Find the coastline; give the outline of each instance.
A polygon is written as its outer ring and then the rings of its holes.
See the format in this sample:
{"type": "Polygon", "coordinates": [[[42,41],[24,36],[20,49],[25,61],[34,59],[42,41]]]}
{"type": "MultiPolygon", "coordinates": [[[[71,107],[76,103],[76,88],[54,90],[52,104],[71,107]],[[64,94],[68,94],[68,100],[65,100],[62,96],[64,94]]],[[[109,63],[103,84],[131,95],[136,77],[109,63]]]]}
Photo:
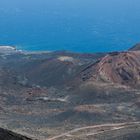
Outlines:
{"type": "Polygon", "coordinates": [[[115,52],[124,52],[128,50],[121,51],[123,50],[117,51],[108,51],[94,52],[81,52],[83,51],[79,52],[80,51],[76,52],[78,51],[66,50],[61,49],[63,50],[27,50],[21,49],[16,46],[11,46],[13,45],[9,46],[11,45],[0,45],[0,53],[17,53],[32,54],[36,54],[51,53],[66,53],[81,54],[88,54],[86,55],[91,54],[103,54],[115,52]]]}

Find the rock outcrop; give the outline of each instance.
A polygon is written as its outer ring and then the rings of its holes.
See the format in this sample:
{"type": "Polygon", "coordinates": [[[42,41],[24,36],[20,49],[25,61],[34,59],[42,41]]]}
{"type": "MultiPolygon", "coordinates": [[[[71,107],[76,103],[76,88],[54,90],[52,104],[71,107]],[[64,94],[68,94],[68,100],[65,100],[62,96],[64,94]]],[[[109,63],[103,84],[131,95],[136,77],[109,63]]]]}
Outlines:
{"type": "Polygon", "coordinates": [[[130,51],[140,51],[140,43],[137,43],[137,44],[133,46],[133,47],[128,50],[130,51]]]}
{"type": "Polygon", "coordinates": [[[12,132],[4,129],[0,128],[0,140],[31,140],[31,139],[26,137],[12,132]]]}
{"type": "Polygon", "coordinates": [[[140,85],[140,51],[132,51],[134,52],[129,52],[113,53],[109,54],[102,58],[100,62],[96,65],[96,79],[101,80],[108,82],[110,82],[122,84],[127,85],[136,86],[140,85]]]}

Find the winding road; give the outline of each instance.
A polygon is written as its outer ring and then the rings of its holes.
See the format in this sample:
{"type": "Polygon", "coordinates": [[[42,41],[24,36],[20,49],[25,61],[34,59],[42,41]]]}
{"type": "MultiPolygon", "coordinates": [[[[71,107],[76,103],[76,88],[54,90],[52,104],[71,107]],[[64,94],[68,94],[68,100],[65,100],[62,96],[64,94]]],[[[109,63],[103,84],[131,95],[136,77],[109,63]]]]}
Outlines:
{"type": "Polygon", "coordinates": [[[82,131],[83,129],[83,131],[87,129],[94,129],[95,131],[94,133],[88,133],[83,135],[83,136],[87,135],[85,136],[93,136],[99,134],[104,133],[109,131],[118,130],[129,127],[130,126],[140,125],[140,122],[127,122],[123,123],[111,123],[99,125],[96,125],[84,127],[74,129],[65,133],[60,134],[62,135],[55,136],[51,138],[45,139],[48,140],[56,140],[66,136],[67,137],[71,137],[75,135],[71,134],[79,131],[82,131]],[[96,129],[100,129],[98,130],[96,131],[96,129]],[[110,129],[105,129],[108,128],[110,129]]]}

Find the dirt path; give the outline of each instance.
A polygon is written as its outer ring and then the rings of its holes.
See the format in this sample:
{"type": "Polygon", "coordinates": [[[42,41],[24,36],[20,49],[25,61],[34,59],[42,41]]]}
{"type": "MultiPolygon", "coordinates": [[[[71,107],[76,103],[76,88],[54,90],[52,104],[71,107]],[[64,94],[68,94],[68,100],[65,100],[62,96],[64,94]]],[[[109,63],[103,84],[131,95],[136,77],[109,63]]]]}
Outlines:
{"type": "Polygon", "coordinates": [[[113,125],[113,123],[98,125],[90,126],[78,128],[72,130],[65,133],[60,134],[62,135],[55,136],[51,138],[45,139],[48,140],[55,140],[62,137],[66,136],[70,137],[75,135],[72,135],[72,133],[77,132],[82,130],[91,129],[97,129],[103,127],[112,127],[112,128],[106,131],[101,131],[93,133],[91,133],[87,134],[87,136],[91,135],[95,135],[109,131],[122,129],[130,125],[131,126],[138,124],[140,124],[140,122],[127,122],[123,123],[116,123],[118,124],[114,123],[113,125]]]}

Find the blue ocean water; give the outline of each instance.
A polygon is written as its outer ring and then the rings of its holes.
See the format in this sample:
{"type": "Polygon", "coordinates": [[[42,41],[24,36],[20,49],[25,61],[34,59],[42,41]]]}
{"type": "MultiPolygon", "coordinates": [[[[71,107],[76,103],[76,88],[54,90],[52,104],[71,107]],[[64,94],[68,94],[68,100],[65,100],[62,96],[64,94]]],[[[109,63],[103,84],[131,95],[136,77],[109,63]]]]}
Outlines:
{"type": "Polygon", "coordinates": [[[80,52],[101,52],[110,51],[125,50],[140,41],[140,0],[10,0],[0,0],[0,45],[13,45],[20,49],[27,50],[66,50],[80,52]]]}

